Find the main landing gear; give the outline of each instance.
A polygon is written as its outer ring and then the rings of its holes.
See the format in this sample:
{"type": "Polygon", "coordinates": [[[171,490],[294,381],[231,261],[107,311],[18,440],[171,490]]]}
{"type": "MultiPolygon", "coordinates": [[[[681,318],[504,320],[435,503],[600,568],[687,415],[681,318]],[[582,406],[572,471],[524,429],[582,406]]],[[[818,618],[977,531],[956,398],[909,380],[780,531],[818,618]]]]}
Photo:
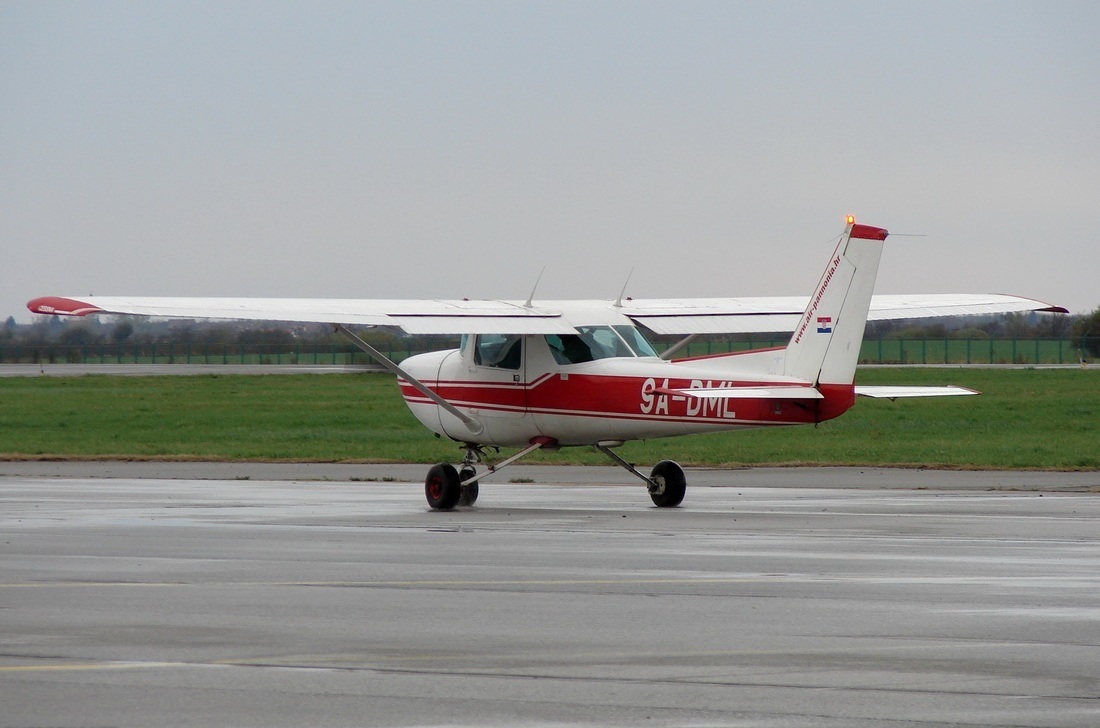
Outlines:
{"type": "Polygon", "coordinates": [[[454,466],[449,463],[441,463],[432,467],[428,472],[425,483],[425,493],[428,504],[431,508],[441,510],[449,510],[457,506],[461,493],[461,487],[458,472],[454,466]]]}
{"type": "Polygon", "coordinates": [[[657,463],[652,470],[650,476],[646,477],[631,464],[612,451],[609,444],[601,443],[595,447],[622,467],[646,483],[651,499],[657,507],[668,508],[679,506],[685,497],[686,491],[686,477],[682,468],[676,462],[669,460],[664,460],[657,463]]]}
{"type": "Polygon", "coordinates": [[[450,510],[457,506],[471,506],[477,501],[479,490],[476,463],[481,462],[482,450],[477,445],[468,445],[463,463],[458,469],[448,463],[440,463],[430,468],[425,481],[425,495],[430,508],[438,510],[450,510]]]}
{"type": "Polygon", "coordinates": [[[647,485],[650,497],[656,506],[668,508],[679,506],[685,497],[686,491],[686,477],[682,468],[676,462],[669,460],[664,460],[657,463],[652,470],[647,485]]]}
{"type": "MultiPolygon", "coordinates": [[[[465,457],[459,468],[447,463],[435,464],[428,472],[425,482],[426,500],[431,508],[437,510],[450,510],[458,506],[472,506],[479,496],[478,482],[482,477],[503,468],[537,449],[556,447],[556,442],[548,438],[540,438],[529,446],[479,475],[475,465],[482,461],[483,450],[479,445],[467,444],[465,457]]],[[[686,477],[682,468],[674,461],[664,460],[657,463],[647,477],[609,448],[620,443],[599,443],[596,448],[622,467],[646,483],[650,498],[657,507],[672,508],[680,505],[686,494],[686,477]]]]}

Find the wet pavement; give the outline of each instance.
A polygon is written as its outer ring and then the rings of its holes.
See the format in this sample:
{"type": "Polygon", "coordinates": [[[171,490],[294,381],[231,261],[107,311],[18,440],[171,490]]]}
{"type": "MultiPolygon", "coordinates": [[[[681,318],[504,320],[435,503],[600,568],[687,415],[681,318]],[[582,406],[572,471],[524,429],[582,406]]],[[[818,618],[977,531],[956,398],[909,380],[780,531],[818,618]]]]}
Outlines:
{"type": "Polygon", "coordinates": [[[225,474],[202,464],[133,464],[171,468],[172,474],[124,474],[125,464],[63,464],[85,471],[26,474],[8,462],[0,473],[0,726],[232,725],[237,726],[601,725],[706,726],[1100,726],[1100,502],[1097,473],[1018,475],[846,469],[689,471],[689,495],[680,509],[660,510],[618,469],[551,468],[557,484],[484,483],[475,508],[430,512],[423,499],[422,466],[355,466],[369,481],[308,477],[266,477],[261,469],[225,474]]]}

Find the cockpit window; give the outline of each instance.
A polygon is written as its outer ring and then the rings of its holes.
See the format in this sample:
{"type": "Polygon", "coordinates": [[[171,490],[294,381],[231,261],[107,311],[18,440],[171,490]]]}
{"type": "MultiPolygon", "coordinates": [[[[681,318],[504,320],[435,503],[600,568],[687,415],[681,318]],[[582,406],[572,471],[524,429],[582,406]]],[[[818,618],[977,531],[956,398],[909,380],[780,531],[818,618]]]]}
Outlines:
{"type": "Polygon", "coordinates": [[[582,326],[576,328],[577,334],[547,335],[545,339],[556,362],[563,365],[580,363],[607,358],[645,356],[657,356],[652,348],[636,329],[630,326],[582,326]]]}
{"type": "Polygon", "coordinates": [[[522,357],[522,343],[523,337],[520,335],[482,334],[477,336],[474,352],[475,365],[513,370],[520,370],[522,357]]]}

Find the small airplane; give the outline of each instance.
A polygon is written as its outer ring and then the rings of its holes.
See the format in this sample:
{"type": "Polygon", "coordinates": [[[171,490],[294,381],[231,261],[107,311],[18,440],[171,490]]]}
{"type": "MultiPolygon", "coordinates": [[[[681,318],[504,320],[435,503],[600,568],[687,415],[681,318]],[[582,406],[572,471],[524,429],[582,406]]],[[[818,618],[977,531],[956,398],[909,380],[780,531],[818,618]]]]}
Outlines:
{"type": "Polygon", "coordinates": [[[329,323],[397,376],[401,394],[415,417],[428,429],[461,444],[466,452],[461,464],[437,463],[426,473],[425,494],[430,508],[445,510],[477,501],[479,480],[534,451],[591,445],[644,482],[656,507],[677,507],[686,495],[686,476],[676,461],[659,461],[646,476],[613,451],[626,441],[749,428],[818,423],[838,417],[854,405],[856,396],[895,398],[978,394],[962,387],[891,387],[855,385],[854,377],[866,321],[1021,311],[1068,312],[1063,308],[1022,297],[972,294],[872,296],[886,230],[858,223],[850,217],[811,297],[684,299],[545,301],[520,301],[113,297],[41,297],[26,304],[33,313],[52,315],[114,314],[171,317],[329,323]],[[460,348],[415,355],[397,365],[347,327],[393,326],[409,334],[460,334],[460,348]],[[793,331],[786,347],[674,360],[673,355],[700,334],[793,331]],[[659,355],[642,332],[685,337],[659,355]],[[515,454],[479,472],[488,448],[520,448],[515,454]]]}

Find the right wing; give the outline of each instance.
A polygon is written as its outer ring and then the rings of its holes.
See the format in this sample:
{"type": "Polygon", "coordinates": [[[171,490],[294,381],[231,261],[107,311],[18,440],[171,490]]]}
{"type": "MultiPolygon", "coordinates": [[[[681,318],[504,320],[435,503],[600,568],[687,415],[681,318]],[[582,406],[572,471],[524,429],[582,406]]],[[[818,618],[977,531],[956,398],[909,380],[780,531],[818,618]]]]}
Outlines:
{"type": "MultiPolygon", "coordinates": [[[[633,300],[624,302],[623,312],[633,320],[658,334],[706,334],[778,332],[793,331],[797,326],[808,303],[808,297],[761,297],[755,298],[699,299],[661,299],[633,300]]],[[[909,295],[873,295],[871,301],[867,321],[874,321],[1034,311],[1068,313],[1067,309],[1030,298],[998,294],[913,294],[909,295]]]]}

